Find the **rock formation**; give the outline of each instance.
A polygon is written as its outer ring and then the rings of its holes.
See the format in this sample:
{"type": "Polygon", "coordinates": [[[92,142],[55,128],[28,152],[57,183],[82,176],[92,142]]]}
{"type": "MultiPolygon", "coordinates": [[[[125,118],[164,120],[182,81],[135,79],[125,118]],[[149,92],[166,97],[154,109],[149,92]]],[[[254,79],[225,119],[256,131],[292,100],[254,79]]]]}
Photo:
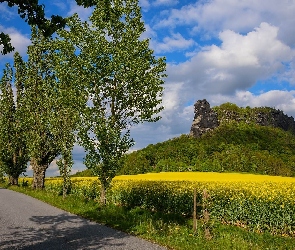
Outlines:
{"type": "Polygon", "coordinates": [[[271,126],[280,128],[286,131],[291,131],[294,135],[295,133],[295,122],[293,117],[292,116],[290,117],[284,114],[283,112],[284,111],[272,109],[268,115],[263,113],[257,113],[256,117],[256,123],[263,126],[271,126]]]}
{"type": "Polygon", "coordinates": [[[293,116],[290,117],[284,114],[283,111],[272,108],[255,108],[250,110],[252,112],[244,112],[251,109],[246,107],[245,109],[237,107],[235,104],[231,104],[238,109],[243,110],[242,114],[233,110],[227,110],[219,109],[218,113],[214,110],[210,108],[210,104],[205,100],[199,100],[195,103],[194,118],[191,128],[190,133],[191,136],[198,137],[210,130],[211,130],[219,126],[219,124],[233,120],[238,122],[255,123],[262,126],[268,126],[277,127],[295,134],[295,122],[293,116]]]}
{"type": "Polygon", "coordinates": [[[205,100],[198,100],[195,104],[194,106],[195,108],[194,112],[195,114],[191,129],[190,134],[191,135],[195,137],[199,137],[206,132],[215,128],[219,125],[217,117],[217,113],[210,108],[210,104],[204,99],[205,100]]]}

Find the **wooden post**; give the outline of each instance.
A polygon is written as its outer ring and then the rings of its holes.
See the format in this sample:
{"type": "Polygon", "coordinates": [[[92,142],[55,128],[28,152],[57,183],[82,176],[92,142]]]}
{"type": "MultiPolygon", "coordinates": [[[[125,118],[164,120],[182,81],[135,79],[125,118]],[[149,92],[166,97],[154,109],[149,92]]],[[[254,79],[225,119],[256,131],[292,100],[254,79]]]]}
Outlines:
{"type": "Polygon", "coordinates": [[[197,228],[197,221],[196,217],[197,213],[197,201],[196,188],[194,188],[194,195],[193,199],[194,203],[193,201],[194,204],[193,207],[194,205],[193,210],[193,231],[195,232],[197,228]]]}
{"type": "Polygon", "coordinates": [[[212,239],[213,236],[212,235],[210,231],[210,222],[209,224],[210,219],[210,215],[208,211],[208,202],[209,194],[205,188],[203,191],[202,202],[203,216],[204,224],[205,234],[205,238],[208,240],[212,239]]]}

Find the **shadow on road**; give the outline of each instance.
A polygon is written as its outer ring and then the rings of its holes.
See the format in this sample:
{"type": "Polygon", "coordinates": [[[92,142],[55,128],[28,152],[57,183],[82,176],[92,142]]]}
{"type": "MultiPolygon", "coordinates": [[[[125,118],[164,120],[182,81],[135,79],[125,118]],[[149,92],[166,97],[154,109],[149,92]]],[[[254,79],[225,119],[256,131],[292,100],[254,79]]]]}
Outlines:
{"type": "Polygon", "coordinates": [[[56,250],[61,249],[65,250],[68,249],[139,249],[137,248],[132,248],[128,247],[128,239],[130,236],[126,234],[98,224],[88,221],[77,216],[66,213],[64,213],[57,216],[34,216],[29,219],[32,223],[30,227],[20,227],[10,228],[10,233],[6,235],[2,235],[1,238],[0,249],[35,249],[41,250],[52,249],[56,250]]]}

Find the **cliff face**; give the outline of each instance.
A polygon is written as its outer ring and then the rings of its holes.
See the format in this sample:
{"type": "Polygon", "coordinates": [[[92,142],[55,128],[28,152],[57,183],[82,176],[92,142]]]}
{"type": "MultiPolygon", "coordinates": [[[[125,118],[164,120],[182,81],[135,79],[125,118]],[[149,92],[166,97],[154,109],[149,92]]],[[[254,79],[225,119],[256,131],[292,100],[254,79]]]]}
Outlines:
{"type": "Polygon", "coordinates": [[[199,100],[194,104],[195,110],[194,109],[195,116],[190,131],[190,135],[195,137],[199,137],[208,131],[218,127],[220,123],[232,121],[251,123],[255,123],[262,126],[268,126],[277,127],[295,134],[295,122],[293,117],[290,117],[284,114],[283,111],[270,108],[266,107],[262,108],[255,108],[251,109],[250,107],[244,108],[240,108],[234,104],[229,103],[223,104],[218,107],[210,108],[210,104],[205,100],[199,100]]]}
{"type": "Polygon", "coordinates": [[[195,137],[199,137],[203,134],[212,129],[216,128],[219,124],[216,112],[210,108],[210,104],[204,99],[205,100],[200,100],[195,103],[194,108],[195,106],[194,112],[195,114],[191,129],[190,134],[191,135],[195,137]]]}
{"type": "Polygon", "coordinates": [[[259,113],[257,115],[256,120],[257,124],[264,126],[271,126],[280,128],[286,131],[291,131],[294,135],[295,133],[295,122],[293,117],[292,116],[290,117],[284,114],[283,111],[279,110],[271,110],[269,114],[267,115],[259,113]],[[269,118],[268,120],[266,119],[269,118]]]}

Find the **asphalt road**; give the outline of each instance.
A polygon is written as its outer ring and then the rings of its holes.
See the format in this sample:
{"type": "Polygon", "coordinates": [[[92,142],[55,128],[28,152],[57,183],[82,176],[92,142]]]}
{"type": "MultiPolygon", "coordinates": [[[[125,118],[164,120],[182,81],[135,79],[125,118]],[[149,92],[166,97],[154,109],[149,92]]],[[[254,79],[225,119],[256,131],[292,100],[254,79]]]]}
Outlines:
{"type": "Polygon", "coordinates": [[[38,200],[20,193],[5,189],[0,188],[0,249],[50,250],[100,249],[104,249],[149,250],[163,250],[164,248],[144,240],[90,221],[56,208],[38,200]]]}

